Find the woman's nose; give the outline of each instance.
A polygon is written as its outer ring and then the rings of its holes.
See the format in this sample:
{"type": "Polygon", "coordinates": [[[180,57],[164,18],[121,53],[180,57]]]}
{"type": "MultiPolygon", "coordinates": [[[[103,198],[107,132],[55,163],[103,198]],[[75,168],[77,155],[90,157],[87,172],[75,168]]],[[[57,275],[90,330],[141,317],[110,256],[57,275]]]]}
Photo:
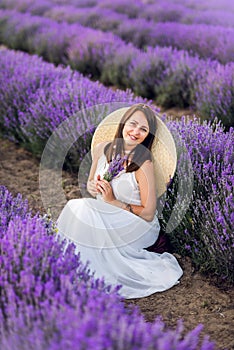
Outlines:
{"type": "Polygon", "coordinates": [[[134,135],[138,135],[140,132],[140,131],[138,127],[135,127],[133,131],[134,135]]]}

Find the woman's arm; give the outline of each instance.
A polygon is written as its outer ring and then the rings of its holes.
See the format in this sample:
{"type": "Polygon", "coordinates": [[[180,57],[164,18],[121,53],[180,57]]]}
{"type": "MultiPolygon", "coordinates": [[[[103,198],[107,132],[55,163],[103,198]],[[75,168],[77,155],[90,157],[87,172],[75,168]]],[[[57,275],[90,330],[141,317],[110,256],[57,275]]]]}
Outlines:
{"type": "Polygon", "coordinates": [[[139,186],[141,202],[141,206],[131,204],[131,208],[133,212],[141,217],[147,221],[152,221],[154,217],[156,209],[156,199],[155,176],[153,163],[147,159],[142,165],[136,172],[136,179],[139,186]]]}
{"type": "Polygon", "coordinates": [[[95,173],[97,166],[98,161],[103,153],[105,145],[109,142],[104,142],[97,144],[94,148],[93,153],[93,157],[89,175],[87,183],[87,191],[95,198],[98,193],[96,186],[97,182],[94,178],[95,173]]]}

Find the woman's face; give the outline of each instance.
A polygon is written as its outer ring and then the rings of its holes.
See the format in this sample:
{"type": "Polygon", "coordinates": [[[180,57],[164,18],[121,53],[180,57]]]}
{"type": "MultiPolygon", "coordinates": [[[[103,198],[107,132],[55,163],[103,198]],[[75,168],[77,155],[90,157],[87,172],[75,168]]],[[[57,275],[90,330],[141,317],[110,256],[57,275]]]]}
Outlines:
{"type": "Polygon", "coordinates": [[[141,144],[149,134],[149,125],[147,120],[143,112],[139,111],[137,111],[133,113],[133,114],[126,122],[123,129],[123,132],[122,132],[126,150],[127,148],[129,149],[133,148],[139,144],[141,144]]]}

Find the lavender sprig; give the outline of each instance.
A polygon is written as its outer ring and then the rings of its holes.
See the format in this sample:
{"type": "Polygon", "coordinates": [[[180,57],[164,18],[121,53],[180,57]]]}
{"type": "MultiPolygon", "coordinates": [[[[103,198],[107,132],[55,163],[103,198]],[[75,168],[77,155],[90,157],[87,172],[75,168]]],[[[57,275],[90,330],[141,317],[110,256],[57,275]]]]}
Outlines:
{"type": "Polygon", "coordinates": [[[124,166],[123,165],[127,158],[125,155],[122,159],[119,153],[109,164],[108,170],[104,173],[103,179],[104,179],[109,182],[115,177],[123,170],[124,170],[124,166]]]}

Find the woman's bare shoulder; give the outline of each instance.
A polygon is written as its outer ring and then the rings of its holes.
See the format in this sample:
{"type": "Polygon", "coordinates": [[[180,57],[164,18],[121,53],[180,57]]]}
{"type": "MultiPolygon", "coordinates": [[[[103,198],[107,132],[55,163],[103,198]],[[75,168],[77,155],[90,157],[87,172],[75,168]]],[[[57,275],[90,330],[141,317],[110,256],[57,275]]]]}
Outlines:
{"type": "Polygon", "coordinates": [[[153,165],[154,166],[152,161],[150,160],[145,160],[142,165],[141,165],[137,171],[139,171],[139,172],[143,170],[149,169],[153,169],[153,165]]]}
{"type": "Polygon", "coordinates": [[[154,174],[154,165],[152,161],[150,160],[146,160],[140,167],[136,172],[136,178],[138,182],[143,176],[149,177],[147,176],[153,176],[154,174]]]}

